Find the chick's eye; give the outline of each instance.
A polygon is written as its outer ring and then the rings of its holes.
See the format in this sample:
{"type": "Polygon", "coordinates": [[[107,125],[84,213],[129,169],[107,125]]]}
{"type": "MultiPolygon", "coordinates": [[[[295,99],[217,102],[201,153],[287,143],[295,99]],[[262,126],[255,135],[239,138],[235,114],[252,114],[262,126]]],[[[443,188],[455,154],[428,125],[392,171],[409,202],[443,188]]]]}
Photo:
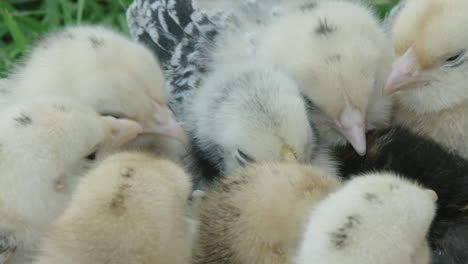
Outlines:
{"type": "Polygon", "coordinates": [[[464,50],[460,52],[459,52],[456,54],[452,55],[449,57],[445,59],[444,64],[445,66],[454,67],[461,65],[464,62],[460,60],[462,59],[465,52],[464,50]]]}
{"type": "Polygon", "coordinates": [[[461,55],[460,54],[453,56],[448,58],[447,60],[446,58],[446,62],[452,62],[458,59],[461,55]]]}
{"type": "Polygon", "coordinates": [[[97,153],[96,151],[92,153],[85,157],[85,159],[89,160],[90,161],[94,161],[96,158],[97,153]]]}
{"type": "Polygon", "coordinates": [[[122,118],[121,117],[116,115],[110,114],[101,114],[101,116],[108,116],[118,119],[122,118]]]}
{"type": "Polygon", "coordinates": [[[126,118],[124,114],[116,112],[106,111],[100,112],[100,115],[102,116],[106,116],[115,117],[113,118],[119,119],[126,118]]]}
{"type": "Polygon", "coordinates": [[[237,153],[236,158],[239,163],[241,166],[245,166],[246,164],[255,162],[255,160],[250,156],[239,150],[237,150],[237,153]]]}

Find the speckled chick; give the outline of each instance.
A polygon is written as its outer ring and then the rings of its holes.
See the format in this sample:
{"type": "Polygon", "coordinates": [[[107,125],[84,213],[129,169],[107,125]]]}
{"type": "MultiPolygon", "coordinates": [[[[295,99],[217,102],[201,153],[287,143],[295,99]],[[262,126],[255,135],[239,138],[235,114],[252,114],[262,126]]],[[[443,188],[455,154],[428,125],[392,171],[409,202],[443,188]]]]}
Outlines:
{"type": "Polygon", "coordinates": [[[64,98],[36,98],[9,107],[0,113],[0,232],[13,234],[17,243],[15,252],[9,259],[9,264],[30,263],[30,258],[36,254],[38,240],[50,226],[51,221],[60,215],[68,204],[70,197],[82,175],[89,169],[93,167],[109,153],[115,151],[122,145],[134,139],[142,129],[136,122],[128,120],[101,116],[89,107],[80,105],[69,101],[64,98]]]}
{"type": "Polygon", "coordinates": [[[435,214],[435,202],[438,196],[434,191],[425,189],[402,178],[392,173],[372,173],[357,177],[347,183],[339,190],[321,202],[312,210],[305,228],[304,239],[299,250],[295,263],[300,264],[324,263],[331,264],[354,264],[358,263],[367,264],[392,264],[396,263],[409,264],[430,264],[430,252],[426,237],[433,218],[435,214]]]}
{"type": "Polygon", "coordinates": [[[172,112],[166,105],[165,80],[158,61],[149,49],[142,45],[111,29],[96,25],[78,25],[66,27],[56,32],[46,35],[32,47],[30,52],[25,58],[8,77],[11,91],[11,97],[16,100],[46,95],[54,95],[71,97],[78,102],[91,106],[100,114],[137,121],[145,130],[132,145],[138,148],[142,148],[175,157],[183,153],[183,145],[179,146],[176,142],[165,142],[176,139],[185,143],[186,137],[181,128],[174,118],[172,112]]]}
{"type": "Polygon", "coordinates": [[[144,154],[134,153],[119,153],[108,158],[97,168],[89,173],[80,184],[68,209],[54,224],[53,228],[47,235],[43,245],[42,253],[35,264],[86,264],[105,263],[126,264],[130,263],[149,264],[160,263],[189,264],[191,259],[191,237],[189,222],[185,217],[187,202],[190,191],[189,177],[179,166],[167,160],[157,159],[144,154]]]}

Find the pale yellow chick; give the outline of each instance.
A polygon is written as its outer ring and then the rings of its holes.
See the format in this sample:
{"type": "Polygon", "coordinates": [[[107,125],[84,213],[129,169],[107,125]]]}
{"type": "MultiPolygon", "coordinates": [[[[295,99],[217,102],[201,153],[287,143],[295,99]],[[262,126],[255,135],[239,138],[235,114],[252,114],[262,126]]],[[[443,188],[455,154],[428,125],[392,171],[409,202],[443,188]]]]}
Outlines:
{"type": "Polygon", "coordinates": [[[290,163],[262,163],[240,169],[215,183],[212,188],[208,189],[197,205],[197,218],[199,225],[194,254],[194,263],[212,264],[216,263],[233,264],[241,263],[250,264],[272,264],[287,263],[293,257],[301,239],[302,228],[306,221],[308,212],[322,199],[341,185],[337,178],[327,174],[313,167],[290,163]]]}
{"type": "Polygon", "coordinates": [[[36,264],[93,264],[102,263],[125,264],[135,263],[142,264],[189,264],[191,259],[191,232],[189,222],[185,217],[187,202],[191,187],[188,175],[178,166],[171,162],[136,153],[120,153],[108,158],[97,168],[89,173],[81,182],[68,209],[54,224],[52,231],[47,235],[43,245],[43,251],[36,264]]]}
{"type": "Polygon", "coordinates": [[[468,2],[464,0],[408,0],[392,20],[394,21],[392,29],[394,49],[398,57],[394,63],[392,72],[387,82],[385,90],[387,94],[394,94],[397,106],[395,117],[395,122],[402,124],[421,134],[428,136],[453,151],[461,154],[464,158],[468,158],[468,95],[467,91],[468,69],[468,54],[466,50],[468,46],[468,37],[463,28],[468,22],[468,17],[465,12],[468,8],[468,2]]]}
{"type": "Polygon", "coordinates": [[[139,123],[145,130],[134,144],[139,147],[145,147],[154,143],[158,146],[173,145],[176,152],[184,148],[174,144],[159,141],[167,141],[167,136],[183,142],[187,140],[184,132],[174,118],[172,112],[166,105],[165,79],[157,59],[148,48],[111,29],[96,25],[78,25],[71,26],[43,37],[31,50],[26,58],[13,72],[8,78],[11,100],[23,100],[24,98],[48,95],[54,95],[71,97],[78,102],[89,105],[102,115],[106,115],[133,120],[139,123]]]}

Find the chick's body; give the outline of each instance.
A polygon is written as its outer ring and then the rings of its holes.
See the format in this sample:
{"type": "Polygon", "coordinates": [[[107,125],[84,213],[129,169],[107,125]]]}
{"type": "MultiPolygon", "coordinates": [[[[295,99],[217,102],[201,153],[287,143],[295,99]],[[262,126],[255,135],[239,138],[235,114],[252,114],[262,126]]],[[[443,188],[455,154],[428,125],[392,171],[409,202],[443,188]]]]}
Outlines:
{"type": "Polygon", "coordinates": [[[340,186],[340,182],[336,178],[311,167],[294,164],[270,164],[266,163],[243,168],[214,184],[201,199],[197,215],[199,222],[199,227],[194,253],[195,263],[267,263],[272,264],[289,262],[299,244],[301,228],[305,222],[307,213],[326,195],[340,186]]]}
{"type": "Polygon", "coordinates": [[[143,264],[158,263],[190,263],[191,251],[191,244],[189,224],[185,218],[186,204],[190,191],[189,177],[180,167],[167,160],[159,160],[142,154],[132,153],[120,153],[108,158],[97,168],[89,173],[79,186],[68,209],[54,224],[53,228],[47,235],[44,241],[43,252],[39,259],[36,263],[52,264],[59,263],[76,264],[109,263],[139,263],[143,264]]]}
{"type": "MultiPolygon", "coordinates": [[[[21,100],[25,98],[50,95],[71,97],[78,102],[93,107],[99,114],[130,119],[136,121],[144,128],[145,135],[141,135],[134,144],[138,148],[152,143],[147,138],[147,134],[158,135],[159,139],[152,137],[153,141],[160,141],[164,140],[161,135],[183,138],[183,132],[174,119],[170,111],[166,106],[166,94],[163,74],[157,60],[151,52],[141,44],[132,41],[119,33],[101,26],[89,25],[70,26],[46,36],[36,44],[26,58],[8,78],[10,86],[12,100],[21,100]]],[[[174,151],[184,149],[172,143],[165,144],[156,142],[157,145],[172,147],[174,151]]]]}
{"type": "Polygon", "coordinates": [[[0,220],[0,232],[10,232],[16,237],[17,249],[8,263],[28,263],[30,258],[34,255],[37,248],[37,241],[49,227],[51,221],[63,212],[80,177],[87,170],[95,165],[106,153],[131,140],[141,131],[141,127],[135,122],[100,116],[90,108],[73,103],[61,98],[36,99],[12,106],[0,113],[1,124],[0,141],[1,170],[0,179],[0,212],[2,216],[0,220]]]}
{"type": "Polygon", "coordinates": [[[295,263],[300,264],[325,263],[330,264],[380,263],[385,264],[401,263],[408,264],[430,264],[430,253],[428,244],[425,238],[435,213],[435,201],[437,197],[433,191],[428,191],[391,173],[374,173],[355,178],[323,201],[311,212],[304,234],[304,239],[295,263]]]}

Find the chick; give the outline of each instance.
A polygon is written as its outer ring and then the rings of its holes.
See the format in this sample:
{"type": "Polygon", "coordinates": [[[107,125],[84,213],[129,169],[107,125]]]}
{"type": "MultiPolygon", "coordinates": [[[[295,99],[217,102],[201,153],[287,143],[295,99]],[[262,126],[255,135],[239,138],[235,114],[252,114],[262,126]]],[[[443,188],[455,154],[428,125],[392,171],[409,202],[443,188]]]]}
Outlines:
{"type": "Polygon", "coordinates": [[[468,68],[468,53],[465,52],[468,47],[468,34],[464,34],[459,25],[465,25],[468,21],[464,11],[468,6],[468,2],[460,0],[438,1],[413,0],[405,2],[400,11],[395,15],[392,30],[394,48],[397,58],[393,65],[393,69],[386,83],[385,92],[394,95],[397,105],[395,116],[395,122],[407,126],[413,130],[429,137],[467,159],[468,155],[468,118],[465,114],[468,110],[468,95],[466,91],[466,84],[468,68]]]}
{"type": "Polygon", "coordinates": [[[9,107],[0,112],[0,172],[0,232],[13,233],[17,242],[16,251],[8,263],[14,264],[21,263],[29,263],[29,258],[36,253],[38,240],[47,229],[54,218],[61,214],[67,205],[71,194],[82,174],[102,159],[106,154],[116,150],[121,146],[134,139],[143,129],[134,121],[109,117],[102,117],[89,107],[70,102],[63,98],[36,98],[9,107]]]}
{"type": "MultiPolygon", "coordinates": [[[[144,127],[144,131],[134,144],[138,146],[144,146],[155,137],[148,139],[148,135],[168,136],[185,142],[186,138],[182,129],[175,120],[171,111],[166,105],[166,94],[164,86],[164,78],[157,60],[151,52],[141,44],[133,41],[110,29],[95,25],[81,25],[69,27],[46,36],[34,46],[24,62],[15,69],[9,78],[13,96],[20,100],[24,98],[46,95],[54,95],[71,97],[78,102],[93,107],[99,114],[134,120],[144,127]]],[[[173,144],[175,149],[180,149],[177,144],[173,144]]],[[[160,137],[156,141],[165,139],[160,137]]]]}
{"type": "Polygon", "coordinates": [[[48,233],[44,242],[43,251],[36,264],[54,264],[135,263],[143,264],[158,263],[172,263],[189,264],[191,259],[191,246],[189,222],[185,218],[186,204],[190,190],[189,176],[178,166],[171,162],[136,153],[121,153],[110,157],[101,163],[99,167],[89,173],[80,183],[68,209],[53,225],[52,230],[48,233]]]}
{"type": "Polygon", "coordinates": [[[196,186],[204,186],[216,178],[228,174],[235,169],[249,163],[263,161],[297,161],[305,163],[312,162],[335,174],[333,163],[319,144],[316,132],[308,120],[305,105],[295,82],[281,72],[254,59],[250,61],[237,62],[227,65],[220,63],[215,71],[204,79],[192,102],[190,117],[186,124],[188,133],[193,138],[190,153],[187,159],[192,172],[194,173],[196,186]]]}
{"type": "Polygon", "coordinates": [[[194,263],[203,263],[207,264],[216,263],[244,263],[269,264],[286,263],[293,257],[300,241],[301,228],[305,224],[307,213],[325,196],[339,187],[340,183],[338,179],[315,168],[297,164],[265,163],[251,166],[237,170],[233,174],[216,182],[205,194],[201,199],[197,216],[199,226],[194,253],[194,263]]]}
{"type": "Polygon", "coordinates": [[[376,171],[391,171],[433,190],[438,194],[437,213],[428,237],[434,257],[433,264],[452,263],[462,263],[452,261],[459,256],[467,256],[468,239],[462,235],[468,233],[468,193],[465,187],[468,183],[468,162],[460,156],[453,154],[429,138],[415,134],[405,127],[394,127],[367,132],[368,153],[363,157],[357,155],[350,146],[336,148],[334,156],[337,161],[340,174],[344,179],[349,179],[356,175],[376,171]],[[457,244],[452,242],[457,240],[457,244]]]}
{"type": "Polygon", "coordinates": [[[286,72],[299,82],[303,94],[310,103],[310,118],[317,126],[319,134],[329,146],[343,145],[348,141],[352,144],[358,154],[364,155],[366,151],[365,130],[387,125],[390,121],[391,99],[383,96],[384,82],[390,70],[393,56],[388,39],[372,10],[363,4],[353,1],[331,0],[333,1],[321,1],[304,9],[285,13],[260,32],[255,42],[257,54],[286,72]]]}
{"type": "Polygon", "coordinates": [[[435,202],[437,196],[434,191],[424,189],[391,173],[378,173],[357,177],[342,188],[318,204],[316,208],[311,212],[304,234],[304,239],[302,243],[295,263],[300,264],[325,263],[330,264],[357,264],[373,264],[377,263],[386,264],[400,263],[405,264],[430,264],[430,255],[425,237],[435,214],[435,202]]]}

